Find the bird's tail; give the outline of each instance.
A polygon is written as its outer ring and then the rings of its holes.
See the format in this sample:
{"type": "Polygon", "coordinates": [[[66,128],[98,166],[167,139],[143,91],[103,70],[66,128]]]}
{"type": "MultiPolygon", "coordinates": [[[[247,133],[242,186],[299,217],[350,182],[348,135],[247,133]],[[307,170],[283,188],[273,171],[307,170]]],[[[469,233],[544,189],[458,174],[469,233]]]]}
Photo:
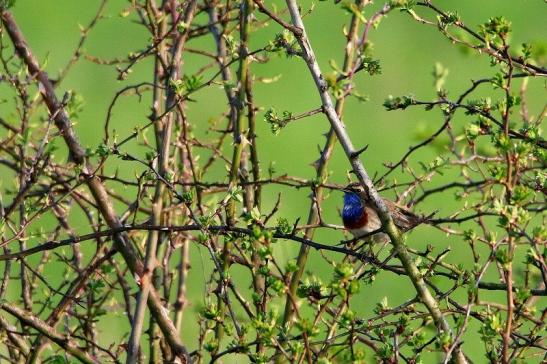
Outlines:
{"type": "Polygon", "coordinates": [[[421,224],[432,224],[432,218],[436,213],[436,211],[428,215],[419,215],[405,208],[399,206],[393,211],[392,209],[392,214],[395,223],[398,227],[404,231],[410,230],[421,224]]]}

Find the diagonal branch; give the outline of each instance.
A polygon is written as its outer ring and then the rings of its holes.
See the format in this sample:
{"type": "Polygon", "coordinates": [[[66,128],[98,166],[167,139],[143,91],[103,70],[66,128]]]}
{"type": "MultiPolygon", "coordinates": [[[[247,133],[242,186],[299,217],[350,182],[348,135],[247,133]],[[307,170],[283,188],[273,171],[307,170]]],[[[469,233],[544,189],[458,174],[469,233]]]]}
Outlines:
{"type": "MultiPolygon", "coordinates": [[[[46,72],[41,69],[38,61],[33,54],[11,13],[4,9],[1,15],[2,23],[14,45],[16,52],[23,61],[27,65],[30,75],[38,81],[40,86],[40,91],[51,115],[53,115],[55,124],[60,131],[69,150],[71,160],[82,168],[81,176],[85,181],[97,204],[99,211],[111,228],[121,228],[122,224],[117,216],[104,185],[100,179],[94,175],[95,168],[87,159],[84,149],[81,145],[72,127],[72,123],[55,94],[53,86],[46,72]]],[[[156,291],[151,289],[148,299],[148,307],[159,325],[174,354],[189,363],[190,357],[165,309],[156,291]]],[[[122,255],[131,272],[140,277],[143,273],[144,269],[142,261],[131,244],[127,235],[123,233],[114,235],[114,246],[122,255]]]]}
{"type": "Polygon", "coordinates": [[[79,348],[76,342],[75,342],[68,337],[57,332],[49,325],[31,313],[12,305],[5,303],[0,303],[0,308],[14,316],[23,323],[35,329],[47,337],[58,345],[64,350],[79,360],[80,362],[88,364],[96,364],[100,362],[87,353],[79,348]]]}
{"type": "MultiPolygon", "coordinates": [[[[294,315],[293,301],[291,297],[294,297],[305,268],[309,250],[308,246],[302,244],[297,257],[297,264],[298,268],[292,275],[289,285],[289,290],[290,294],[287,295],[283,320],[284,324],[289,323],[294,315]]],[[[320,153],[320,157],[314,164],[316,168],[316,180],[322,183],[326,180],[328,173],[328,163],[333,152],[336,140],[336,136],[332,126],[326,136],[326,142],[320,153]]],[[[345,49],[344,64],[343,68],[344,72],[348,72],[355,67],[355,48],[352,44],[356,41],[358,35],[359,19],[356,15],[353,15],[351,20],[345,49]]],[[[321,204],[323,197],[323,188],[319,184],[312,195],[312,200],[308,216],[307,224],[312,226],[320,222],[320,216],[321,204]]],[[[337,115],[341,116],[343,112],[345,101],[345,97],[341,97],[336,103],[335,110],[337,115]]],[[[305,230],[304,235],[305,238],[312,239],[315,232],[315,228],[311,227],[305,230]]],[[[361,8],[364,4],[363,1],[357,2],[361,8]]],[[[315,109],[324,112],[323,107],[315,109]]]]}
{"type": "Polygon", "coordinates": [[[295,34],[301,34],[302,30],[301,29],[290,24],[285,21],[276,14],[268,9],[264,4],[262,0],[253,0],[254,2],[258,7],[261,13],[266,14],[266,15],[285,28],[289,30],[295,34]]]}
{"type": "MultiPolygon", "coordinates": [[[[286,0],[289,11],[291,15],[293,25],[303,30],[301,34],[294,33],[302,50],[304,59],[310,71],[320,95],[325,113],[353,168],[360,182],[367,190],[373,202],[378,209],[384,231],[388,234],[396,252],[413,284],[421,300],[427,308],[441,332],[452,332],[439,307],[438,303],[429,290],[405,246],[404,238],[395,225],[386,205],[375,188],[372,181],[359,158],[342,121],[336,113],[331,97],[328,91],[328,85],[322,74],[309,40],[304,26],[296,0],[286,0]]],[[[465,357],[458,348],[456,355],[457,363],[466,363],[465,357]]]]}

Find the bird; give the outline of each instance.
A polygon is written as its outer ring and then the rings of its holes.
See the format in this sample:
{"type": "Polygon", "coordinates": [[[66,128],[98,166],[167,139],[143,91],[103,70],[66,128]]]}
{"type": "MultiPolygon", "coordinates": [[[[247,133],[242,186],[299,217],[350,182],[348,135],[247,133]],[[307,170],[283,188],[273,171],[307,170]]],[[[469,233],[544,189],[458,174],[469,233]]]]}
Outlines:
{"type": "MultiPolygon", "coordinates": [[[[369,195],[359,183],[353,182],[342,189],[344,192],[344,203],[342,213],[342,219],[345,227],[356,239],[368,236],[375,231],[379,232],[373,235],[374,240],[385,240],[386,234],[379,231],[382,225],[379,215],[369,195]]],[[[423,223],[428,223],[428,217],[419,216],[406,208],[399,205],[387,199],[383,199],[392,217],[395,224],[402,232],[406,232],[423,223]]]]}

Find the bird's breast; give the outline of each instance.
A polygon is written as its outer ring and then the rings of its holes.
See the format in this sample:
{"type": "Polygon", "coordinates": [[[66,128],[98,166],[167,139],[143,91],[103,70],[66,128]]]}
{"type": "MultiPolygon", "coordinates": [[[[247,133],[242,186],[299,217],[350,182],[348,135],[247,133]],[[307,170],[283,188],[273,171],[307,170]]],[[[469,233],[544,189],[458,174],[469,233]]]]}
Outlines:
{"type": "Polygon", "coordinates": [[[361,211],[360,210],[357,214],[349,215],[347,214],[343,216],[343,220],[344,224],[345,227],[350,230],[354,229],[358,229],[362,228],[367,225],[368,219],[367,215],[364,209],[360,209],[361,211]]]}
{"type": "Polygon", "coordinates": [[[354,236],[358,237],[369,233],[377,230],[381,228],[381,222],[377,213],[373,209],[368,207],[365,207],[360,210],[358,214],[343,214],[343,219],[344,225],[354,236]]]}

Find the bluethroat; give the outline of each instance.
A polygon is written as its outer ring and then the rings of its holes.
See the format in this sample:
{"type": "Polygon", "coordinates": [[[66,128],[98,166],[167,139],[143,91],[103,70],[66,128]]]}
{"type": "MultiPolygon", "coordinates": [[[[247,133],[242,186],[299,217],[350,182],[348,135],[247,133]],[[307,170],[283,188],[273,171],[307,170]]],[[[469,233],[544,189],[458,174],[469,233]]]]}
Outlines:
{"type": "MultiPolygon", "coordinates": [[[[344,204],[342,212],[342,217],[345,228],[349,230],[357,239],[380,229],[381,227],[381,221],[373,203],[368,194],[359,183],[355,183],[350,184],[343,189],[345,193],[344,198],[344,204]]],[[[415,214],[406,208],[398,205],[390,200],[383,199],[391,215],[396,226],[403,232],[410,230],[419,225],[427,222],[428,218],[419,216],[415,214]]],[[[373,235],[380,235],[378,238],[385,236],[385,234],[381,233],[373,235]]]]}

